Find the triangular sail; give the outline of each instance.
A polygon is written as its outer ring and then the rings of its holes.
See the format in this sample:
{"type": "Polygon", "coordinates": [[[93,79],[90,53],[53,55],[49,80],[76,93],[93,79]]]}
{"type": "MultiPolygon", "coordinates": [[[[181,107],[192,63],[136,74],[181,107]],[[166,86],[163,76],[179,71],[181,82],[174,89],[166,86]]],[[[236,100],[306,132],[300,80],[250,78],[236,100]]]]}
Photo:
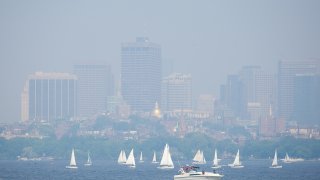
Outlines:
{"type": "Polygon", "coordinates": [[[173,166],[173,161],[172,161],[170,152],[169,147],[168,143],[167,145],[166,143],[164,150],[160,164],[160,166],[161,166],[173,167],[174,165],[173,166]]]}
{"type": "Polygon", "coordinates": [[[88,155],[87,164],[92,164],[91,157],[90,158],[90,153],[88,151],[88,155]]]}
{"type": "Polygon", "coordinates": [[[272,166],[278,166],[278,164],[277,160],[278,162],[277,157],[277,150],[275,150],[275,153],[274,158],[272,164],[272,166]]]}
{"type": "Polygon", "coordinates": [[[199,162],[200,160],[201,162],[201,152],[202,151],[198,150],[193,159],[193,161],[199,162]]]}
{"type": "Polygon", "coordinates": [[[156,160],[156,152],[154,151],[152,162],[154,163],[158,162],[156,160]]]}
{"type": "Polygon", "coordinates": [[[122,150],[122,163],[125,163],[127,160],[126,154],[124,150],[122,150]]]}
{"type": "Polygon", "coordinates": [[[135,161],[133,152],[133,148],[130,153],[126,162],[126,166],[127,165],[135,167],[135,161]]]}
{"type": "Polygon", "coordinates": [[[144,162],[143,161],[142,151],[140,154],[140,160],[139,158],[140,162],[144,162]]]}
{"type": "Polygon", "coordinates": [[[238,166],[241,165],[240,161],[239,148],[238,151],[236,155],[235,159],[233,163],[234,166],[238,166]]]}
{"type": "Polygon", "coordinates": [[[118,158],[118,163],[121,164],[127,163],[126,162],[127,160],[125,151],[123,150],[121,150],[118,158]]]}
{"type": "Polygon", "coordinates": [[[213,164],[214,166],[218,166],[218,161],[217,154],[217,150],[215,149],[214,157],[213,164]]]}
{"type": "Polygon", "coordinates": [[[73,148],[72,151],[70,162],[70,166],[76,166],[76,162],[74,150],[73,148]]]}

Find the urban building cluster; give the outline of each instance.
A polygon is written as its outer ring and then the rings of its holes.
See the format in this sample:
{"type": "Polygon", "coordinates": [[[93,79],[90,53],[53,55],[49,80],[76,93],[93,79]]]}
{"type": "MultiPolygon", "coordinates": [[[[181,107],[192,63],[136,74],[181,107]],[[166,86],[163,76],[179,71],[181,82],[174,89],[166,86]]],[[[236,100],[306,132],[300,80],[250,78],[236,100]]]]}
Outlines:
{"type": "MultiPolygon", "coordinates": [[[[145,37],[138,37],[135,42],[121,44],[121,66],[120,83],[115,83],[110,65],[74,65],[74,73],[59,73],[37,72],[29,76],[25,84],[21,97],[21,121],[26,122],[36,122],[51,123],[59,120],[80,122],[94,119],[102,115],[124,122],[132,116],[151,119],[159,121],[173,134],[181,136],[189,132],[200,131],[207,132],[203,122],[209,122],[222,126],[242,126],[255,137],[273,137],[288,134],[305,137],[319,137],[320,111],[320,60],[316,59],[295,61],[279,61],[277,74],[266,72],[261,66],[245,66],[236,73],[228,76],[225,83],[220,88],[220,98],[214,97],[210,94],[203,94],[194,99],[192,88],[192,75],[175,72],[165,77],[162,76],[161,48],[158,44],[151,42],[145,37]]],[[[81,134],[99,134],[99,131],[89,131],[82,127],[81,134]]],[[[224,138],[224,134],[212,132],[214,136],[224,138]]],[[[114,134],[113,129],[103,131],[108,134],[114,134]]],[[[136,131],[127,133],[136,137],[136,131]]],[[[145,131],[145,137],[149,132],[141,127],[141,131],[145,131]]]]}

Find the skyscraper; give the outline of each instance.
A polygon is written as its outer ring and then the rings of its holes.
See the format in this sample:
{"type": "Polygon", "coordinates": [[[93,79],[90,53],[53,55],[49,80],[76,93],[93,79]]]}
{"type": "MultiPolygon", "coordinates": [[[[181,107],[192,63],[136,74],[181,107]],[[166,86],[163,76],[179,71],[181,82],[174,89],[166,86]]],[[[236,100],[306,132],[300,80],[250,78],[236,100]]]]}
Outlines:
{"type": "Polygon", "coordinates": [[[190,112],[192,109],[192,80],[191,75],[184,74],[178,73],[174,73],[163,79],[162,84],[162,104],[161,109],[172,112],[177,111],[185,111],[190,112]]]}
{"type": "Polygon", "coordinates": [[[294,93],[294,80],[297,74],[303,74],[316,73],[320,72],[320,60],[306,60],[302,61],[279,61],[278,68],[278,113],[279,117],[284,119],[287,120],[293,120],[293,115],[294,93]]]}
{"type": "Polygon", "coordinates": [[[258,66],[245,66],[240,70],[239,74],[235,75],[229,75],[226,84],[222,90],[226,92],[220,93],[223,95],[222,98],[227,106],[233,112],[236,117],[240,117],[242,119],[249,119],[257,123],[259,118],[263,118],[267,117],[269,110],[270,105],[274,106],[275,100],[275,76],[272,74],[264,71],[258,66]]]}
{"type": "Polygon", "coordinates": [[[78,78],[78,101],[79,117],[84,118],[88,118],[93,116],[99,114],[106,112],[107,108],[107,97],[113,95],[114,91],[114,87],[113,76],[111,72],[111,67],[107,65],[84,64],[82,65],[74,65],[74,73],[78,78]]]}
{"type": "Polygon", "coordinates": [[[76,117],[77,112],[76,105],[76,96],[77,90],[76,86],[77,80],[75,75],[64,73],[49,73],[37,72],[37,73],[30,75],[25,85],[24,90],[22,94],[22,120],[26,122],[28,116],[28,120],[37,121],[45,121],[49,122],[56,119],[70,119],[76,117]]]}
{"type": "Polygon", "coordinates": [[[320,75],[312,74],[299,74],[295,76],[294,81],[294,85],[293,108],[293,120],[297,122],[300,127],[302,126],[306,127],[319,126],[320,124],[320,75]]]}
{"type": "Polygon", "coordinates": [[[154,43],[150,42],[148,38],[144,37],[137,37],[136,42],[128,43],[123,43],[121,49],[121,89],[122,95],[127,104],[131,106],[131,111],[147,112],[151,112],[153,109],[156,102],[160,103],[161,83],[161,49],[159,45],[154,43]]]}

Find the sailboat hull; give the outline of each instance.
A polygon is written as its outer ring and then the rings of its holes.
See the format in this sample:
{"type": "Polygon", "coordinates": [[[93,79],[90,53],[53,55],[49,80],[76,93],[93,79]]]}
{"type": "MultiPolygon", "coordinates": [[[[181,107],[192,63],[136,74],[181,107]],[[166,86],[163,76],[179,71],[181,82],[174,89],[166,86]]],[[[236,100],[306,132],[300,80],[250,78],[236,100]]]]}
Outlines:
{"type": "Polygon", "coordinates": [[[269,168],[277,169],[282,168],[282,166],[272,166],[270,167],[269,168]]]}
{"type": "Polygon", "coordinates": [[[89,163],[85,163],[84,166],[91,166],[93,164],[89,163]]]}
{"type": "Polygon", "coordinates": [[[213,166],[210,168],[217,169],[221,168],[221,166],[213,166]]]}
{"type": "Polygon", "coordinates": [[[67,169],[77,169],[79,167],[75,166],[66,166],[67,169]]]}
{"type": "Polygon", "coordinates": [[[160,167],[156,167],[159,169],[174,169],[174,166],[158,166],[160,167]]]}
{"type": "Polygon", "coordinates": [[[174,180],[220,180],[223,176],[218,174],[208,173],[207,172],[204,174],[197,174],[191,175],[187,173],[186,174],[176,175],[174,176],[174,180]]]}
{"type": "Polygon", "coordinates": [[[241,165],[237,165],[229,164],[229,167],[237,169],[239,168],[243,168],[245,167],[241,165]]]}

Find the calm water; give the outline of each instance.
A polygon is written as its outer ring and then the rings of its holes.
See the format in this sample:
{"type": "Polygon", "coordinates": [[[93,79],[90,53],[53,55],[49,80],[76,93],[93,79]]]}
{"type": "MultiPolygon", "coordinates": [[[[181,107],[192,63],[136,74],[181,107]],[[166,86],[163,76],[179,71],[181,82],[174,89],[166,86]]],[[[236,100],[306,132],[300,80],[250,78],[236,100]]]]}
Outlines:
{"type": "MultiPolygon", "coordinates": [[[[160,170],[156,168],[158,165],[145,162],[146,163],[137,163],[137,167],[134,169],[129,169],[114,162],[98,161],[94,161],[94,165],[90,167],[85,167],[78,162],[79,168],[75,170],[65,168],[67,161],[57,160],[55,161],[40,161],[36,162],[10,161],[0,161],[0,179],[79,179],[85,179],[132,180],[172,180],[174,175],[177,173],[179,165],[176,161],[175,164],[176,168],[172,170],[160,170]]],[[[292,180],[304,179],[313,180],[320,180],[320,161],[307,161],[289,164],[283,164],[283,169],[270,169],[271,160],[251,160],[247,161],[244,161],[245,168],[241,169],[232,169],[228,167],[224,167],[218,171],[220,173],[224,175],[224,180],[285,180],[289,179],[292,180]]],[[[207,171],[211,171],[210,165],[206,165],[201,167],[207,171]]],[[[222,164],[226,164],[232,160],[226,162],[222,162],[222,164]]]]}

